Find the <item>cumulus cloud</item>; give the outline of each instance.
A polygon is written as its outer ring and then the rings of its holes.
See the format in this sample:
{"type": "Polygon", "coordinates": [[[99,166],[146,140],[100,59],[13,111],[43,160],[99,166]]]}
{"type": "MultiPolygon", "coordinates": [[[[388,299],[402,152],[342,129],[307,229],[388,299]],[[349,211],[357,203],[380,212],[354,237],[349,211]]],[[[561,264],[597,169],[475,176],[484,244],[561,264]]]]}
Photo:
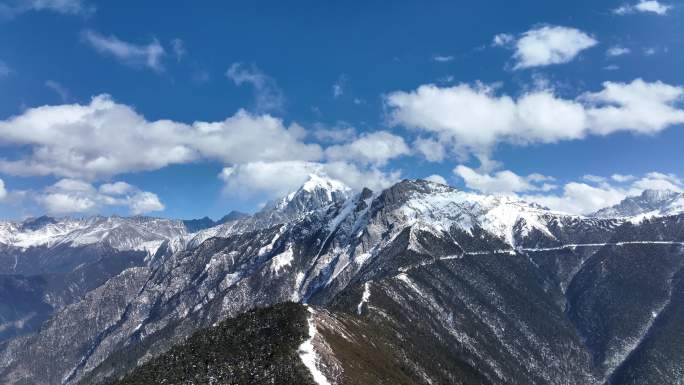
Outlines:
{"type": "Polygon", "coordinates": [[[522,69],[570,62],[581,52],[596,45],[598,41],[586,33],[578,29],[560,26],[542,26],[523,33],[520,37],[516,38],[508,34],[499,34],[494,37],[493,45],[514,48],[513,58],[515,62],[514,69],[522,69]]]}
{"type": "Polygon", "coordinates": [[[684,186],[680,178],[672,174],[667,174],[656,172],[650,172],[638,178],[632,176],[614,175],[610,178],[613,182],[612,184],[607,177],[588,183],[572,182],[565,184],[561,194],[523,196],[523,198],[557,210],[577,214],[588,214],[603,208],[617,204],[626,197],[640,195],[644,190],[651,189],[661,190],[665,189],[679,192],[684,191],[684,186]]]}
{"type": "Polygon", "coordinates": [[[328,147],[325,152],[327,158],[334,161],[339,160],[353,161],[353,162],[383,166],[390,160],[411,153],[403,138],[385,131],[379,131],[368,134],[363,134],[355,140],[347,144],[335,145],[328,147]]]}
{"type": "Polygon", "coordinates": [[[615,205],[628,196],[640,195],[645,189],[666,189],[674,191],[684,191],[684,183],[675,175],[656,172],[648,173],[639,177],[628,175],[615,174],[610,177],[591,175],[582,176],[583,181],[569,181],[559,188],[549,182],[555,182],[553,178],[537,174],[522,176],[508,170],[504,170],[491,174],[481,173],[463,166],[459,166],[453,171],[463,178],[467,187],[480,192],[513,195],[528,201],[537,203],[552,209],[573,214],[588,214],[609,206],[615,205]]]}
{"type": "Polygon", "coordinates": [[[99,192],[107,195],[123,195],[135,191],[135,187],[125,182],[120,181],[112,183],[105,183],[99,186],[99,192]]]}
{"type": "Polygon", "coordinates": [[[90,30],[86,30],[82,32],[83,40],[87,43],[99,53],[105,55],[111,56],[125,64],[137,67],[147,67],[156,71],[163,71],[162,59],[167,54],[157,39],[153,39],[149,44],[136,44],[123,41],[113,35],[105,36],[97,32],[90,30]]]}
{"type": "Polygon", "coordinates": [[[410,92],[397,91],[389,94],[386,98],[390,122],[432,134],[434,139],[455,151],[473,154],[485,160],[498,143],[524,145],[535,143],[555,143],[560,141],[581,139],[591,135],[607,135],[621,130],[641,134],[654,134],[674,125],[684,123],[684,110],[681,105],[684,88],[659,82],[646,82],[639,78],[629,83],[604,82],[602,91],[584,93],[573,99],[559,98],[550,88],[527,92],[516,98],[508,95],[499,95],[492,86],[462,84],[450,87],[439,87],[433,84],[423,85],[410,92]]]}
{"type": "Polygon", "coordinates": [[[627,48],[619,46],[611,46],[606,52],[607,56],[609,56],[613,57],[625,55],[630,53],[632,51],[628,48],[627,48]]]}
{"type": "Polygon", "coordinates": [[[344,122],[339,122],[333,126],[328,126],[324,124],[318,123],[314,125],[313,135],[318,141],[328,143],[338,143],[351,141],[355,139],[357,135],[355,128],[344,122]]]}
{"type": "Polygon", "coordinates": [[[641,0],[635,4],[626,4],[619,7],[613,10],[614,14],[622,15],[631,14],[639,12],[644,13],[652,13],[658,15],[666,15],[672,6],[661,3],[655,0],[641,0]]]}
{"type": "Polygon", "coordinates": [[[528,201],[534,202],[551,209],[572,214],[588,214],[596,211],[600,209],[614,205],[618,203],[628,195],[626,191],[609,186],[597,186],[576,182],[571,182],[564,185],[560,194],[538,195],[523,195],[522,198],[528,201]]]}
{"type": "Polygon", "coordinates": [[[635,179],[635,176],[631,175],[615,174],[614,174],[610,177],[615,181],[621,183],[628,182],[635,179]]]}
{"type": "Polygon", "coordinates": [[[633,182],[631,188],[636,191],[648,189],[665,190],[670,190],[680,192],[684,191],[684,185],[679,177],[673,174],[668,174],[657,172],[651,172],[633,182]]]}
{"type": "Polygon", "coordinates": [[[14,159],[0,158],[0,172],[21,176],[44,175],[84,179],[100,179],[127,172],[154,170],[173,164],[187,163],[202,159],[212,159],[231,164],[256,161],[299,160],[318,160],[324,155],[320,145],[303,143],[306,133],[303,128],[295,124],[286,127],[281,120],[268,115],[254,115],[242,110],[220,122],[196,122],[188,124],[167,120],[149,121],[128,106],[114,102],[108,95],[101,95],[93,98],[89,105],[72,104],[31,108],[19,115],[0,122],[0,146],[22,146],[30,150],[24,157],[14,159]]]}
{"type": "Polygon", "coordinates": [[[445,178],[440,175],[434,174],[425,178],[425,180],[435,183],[443,184],[444,185],[448,185],[448,184],[445,178]]]}
{"type": "Polygon", "coordinates": [[[419,138],[414,141],[413,145],[417,151],[429,161],[434,162],[440,162],[445,159],[446,155],[446,150],[443,143],[439,142],[439,141],[427,138],[419,138]]]}
{"type": "Polygon", "coordinates": [[[240,61],[232,64],[225,75],[238,86],[245,84],[249,84],[253,87],[255,102],[255,108],[257,112],[276,112],[284,110],[285,99],[283,94],[274,79],[267,75],[254,65],[248,66],[240,61]]]}
{"type": "Polygon", "coordinates": [[[62,179],[52,185],[47,187],[43,191],[32,193],[33,197],[46,212],[60,215],[67,214],[90,213],[99,211],[106,207],[125,207],[133,214],[137,215],[155,211],[163,211],[165,207],[156,194],[146,191],[142,191],[136,187],[124,182],[118,182],[103,184],[98,188],[85,181],[73,179],[62,179]]]}
{"type": "Polygon", "coordinates": [[[322,174],[341,181],[351,188],[358,190],[367,187],[373,190],[379,190],[387,187],[399,179],[400,174],[396,172],[385,173],[375,168],[362,168],[346,162],[331,162],[327,163],[296,161],[264,162],[259,161],[224,168],[219,176],[225,183],[225,192],[246,196],[257,194],[262,194],[269,198],[277,198],[295,190],[308,180],[310,174],[322,174]]]}
{"type": "Polygon", "coordinates": [[[547,191],[557,187],[549,183],[555,179],[539,174],[531,174],[527,176],[520,176],[511,171],[507,170],[499,171],[492,174],[482,173],[463,165],[459,165],[452,171],[458,176],[464,180],[466,186],[471,189],[487,193],[504,194],[509,194],[533,191],[547,191]]]}

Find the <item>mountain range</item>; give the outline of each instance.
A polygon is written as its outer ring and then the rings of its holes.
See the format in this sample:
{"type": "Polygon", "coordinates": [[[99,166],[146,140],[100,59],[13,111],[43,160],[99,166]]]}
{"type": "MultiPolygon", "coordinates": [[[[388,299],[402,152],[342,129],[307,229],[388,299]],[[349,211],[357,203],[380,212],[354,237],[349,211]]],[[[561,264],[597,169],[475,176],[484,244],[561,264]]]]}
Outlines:
{"type": "Polygon", "coordinates": [[[682,384],[684,368],[684,193],[650,190],[587,216],[568,215],[511,197],[474,194],[423,180],[405,180],[381,191],[353,191],[337,180],[314,174],[302,187],[251,215],[232,213],[221,219],[177,220],[142,217],[38,218],[0,223],[0,380],[4,384],[141,384],[164,379],[164,383],[259,384],[285,383],[328,384],[682,384]]]}

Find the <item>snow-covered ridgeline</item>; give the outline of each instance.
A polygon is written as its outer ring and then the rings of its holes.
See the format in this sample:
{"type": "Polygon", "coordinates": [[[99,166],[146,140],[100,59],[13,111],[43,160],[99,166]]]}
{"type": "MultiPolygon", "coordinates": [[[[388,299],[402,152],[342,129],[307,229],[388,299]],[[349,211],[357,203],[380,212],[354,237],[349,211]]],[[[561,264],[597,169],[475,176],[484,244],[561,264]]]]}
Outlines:
{"type": "Polygon", "coordinates": [[[96,216],[82,219],[65,218],[55,219],[45,217],[18,222],[0,222],[0,243],[5,245],[24,249],[32,247],[53,247],[61,245],[80,246],[103,243],[119,250],[139,250],[154,254],[164,241],[174,241],[175,246],[184,245],[189,235],[181,221],[146,217],[104,217],[96,216]]]}
{"type": "Polygon", "coordinates": [[[520,235],[524,236],[534,229],[538,230],[550,238],[554,238],[548,228],[548,217],[569,217],[569,215],[558,212],[554,212],[525,202],[513,197],[480,195],[443,187],[427,193],[416,194],[403,205],[400,211],[407,219],[408,223],[423,223],[432,227],[436,230],[447,231],[453,226],[470,233],[475,225],[515,246],[514,231],[517,225],[521,225],[520,235]]]}

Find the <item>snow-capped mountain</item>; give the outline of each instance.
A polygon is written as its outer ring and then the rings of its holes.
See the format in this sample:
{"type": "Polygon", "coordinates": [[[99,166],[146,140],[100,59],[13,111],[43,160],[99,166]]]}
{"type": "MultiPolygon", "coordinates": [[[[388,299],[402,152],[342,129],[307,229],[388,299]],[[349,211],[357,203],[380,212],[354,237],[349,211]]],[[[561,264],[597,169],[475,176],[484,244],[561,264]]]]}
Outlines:
{"type": "Polygon", "coordinates": [[[243,217],[238,217],[214,227],[202,230],[195,234],[188,243],[188,247],[196,247],[208,238],[215,237],[225,237],[231,234],[265,228],[297,219],[316,211],[347,200],[352,196],[352,190],[341,182],[323,175],[315,174],[310,174],[308,180],[295,191],[281,198],[266,204],[263,209],[251,216],[243,217]]]}
{"type": "Polygon", "coordinates": [[[614,206],[602,209],[591,215],[595,217],[606,218],[630,218],[634,217],[639,218],[665,216],[679,214],[684,212],[684,193],[677,192],[669,190],[644,190],[640,195],[627,197],[618,204],[614,206]]]}
{"type": "Polygon", "coordinates": [[[113,216],[109,217],[95,216],[76,219],[67,217],[58,219],[47,217],[33,218],[20,222],[5,221],[0,223],[0,244],[11,247],[26,248],[43,246],[48,248],[61,245],[80,246],[98,243],[104,243],[118,250],[147,250],[153,255],[161,243],[165,241],[182,237],[188,234],[182,221],[148,217],[125,217],[113,216]]]}
{"type": "MultiPolygon", "coordinates": [[[[684,352],[661,356],[658,351],[674,351],[684,344],[677,331],[684,323],[684,281],[679,278],[684,270],[684,216],[656,217],[636,223],[620,218],[581,217],[552,211],[514,198],[479,195],[421,180],[404,180],[382,191],[353,192],[339,182],[316,174],[303,186],[255,214],[188,235],[187,247],[175,246],[152,262],[124,269],[76,301],[61,308],[36,331],[0,344],[0,382],[9,384],[32,383],[69,385],[110,383],[149,359],[186,340],[192,333],[248,311],[290,301],[306,303],[310,307],[305,367],[323,383],[338,384],[352,383],[629,384],[617,378],[637,377],[636,383],[676,384],[670,378],[680,378],[684,352]],[[625,286],[638,291],[640,296],[624,296],[625,286]]],[[[43,219],[29,228],[56,225],[43,219]]]]}

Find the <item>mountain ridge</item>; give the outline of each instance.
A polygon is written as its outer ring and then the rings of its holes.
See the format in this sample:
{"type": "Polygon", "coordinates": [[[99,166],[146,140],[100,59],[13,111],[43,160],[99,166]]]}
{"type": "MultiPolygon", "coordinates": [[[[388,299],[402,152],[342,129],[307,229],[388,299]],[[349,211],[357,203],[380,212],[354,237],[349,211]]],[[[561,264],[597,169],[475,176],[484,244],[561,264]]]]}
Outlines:
{"type": "MultiPolygon", "coordinates": [[[[382,191],[334,194],[325,186],[299,190],[260,213],[187,236],[184,243],[171,248],[168,239],[143,265],[123,270],[82,300],[58,310],[37,332],[0,343],[0,379],[12,385],[21,373],[31,373],[32,382],[69,385],[104,375],[121,377],[138,365],[187,339],[195,331],[254,309],[291,301],[306,303],[317,309],[313,323],[322,329],[314,348],[320,356],[316,364],[332,383],[345,383],[343,378],[373,378],[384,370],[366,367],[361,370],[351,359],[369,352],[362,344],[365,329],[392,349],[375,351],[386,365],[403,370],[413,383],[459,383],[458,376],[489,384],[519,383],[556,384],[555,378],[567,378],[570,383],[600,384],[630,368],[636,368],[642,361],[625,366],[634,341],[660,346],[670,342],[648,338],[653,312],[658,319],[663,305],[678,290],[674,278],[684,264],[684,215],[647,218],[641,221],[576,216],[550,211],[514,198],[478,195],[422,180],[404,180],[382,191]],[[111,316],[102,327],[96,324],[97,314],[72,310],[102,308],[111,316]],[[640,298],[620,298],[626,284],[644,289],[640,298]],[[81,326],[66,345],[57,337],[63,328],[71,330],[76,324],[81,326]],[[618,320],[610,323],[595,318],[593,313],[618,320]],[[411,343],[406,346],[391,333],[391,329],[411,343]],[[132,289],[117,294],[122,281],[132,289]],[[322,322],[345,327],[325,327],[322,322]],[[346,334],[357,336],[346,343],[346,334]],[[117,364],[125,356],[126,365],[117,364]]],[[[641,376],[658,376],[649,370],[641,376]]]]}

